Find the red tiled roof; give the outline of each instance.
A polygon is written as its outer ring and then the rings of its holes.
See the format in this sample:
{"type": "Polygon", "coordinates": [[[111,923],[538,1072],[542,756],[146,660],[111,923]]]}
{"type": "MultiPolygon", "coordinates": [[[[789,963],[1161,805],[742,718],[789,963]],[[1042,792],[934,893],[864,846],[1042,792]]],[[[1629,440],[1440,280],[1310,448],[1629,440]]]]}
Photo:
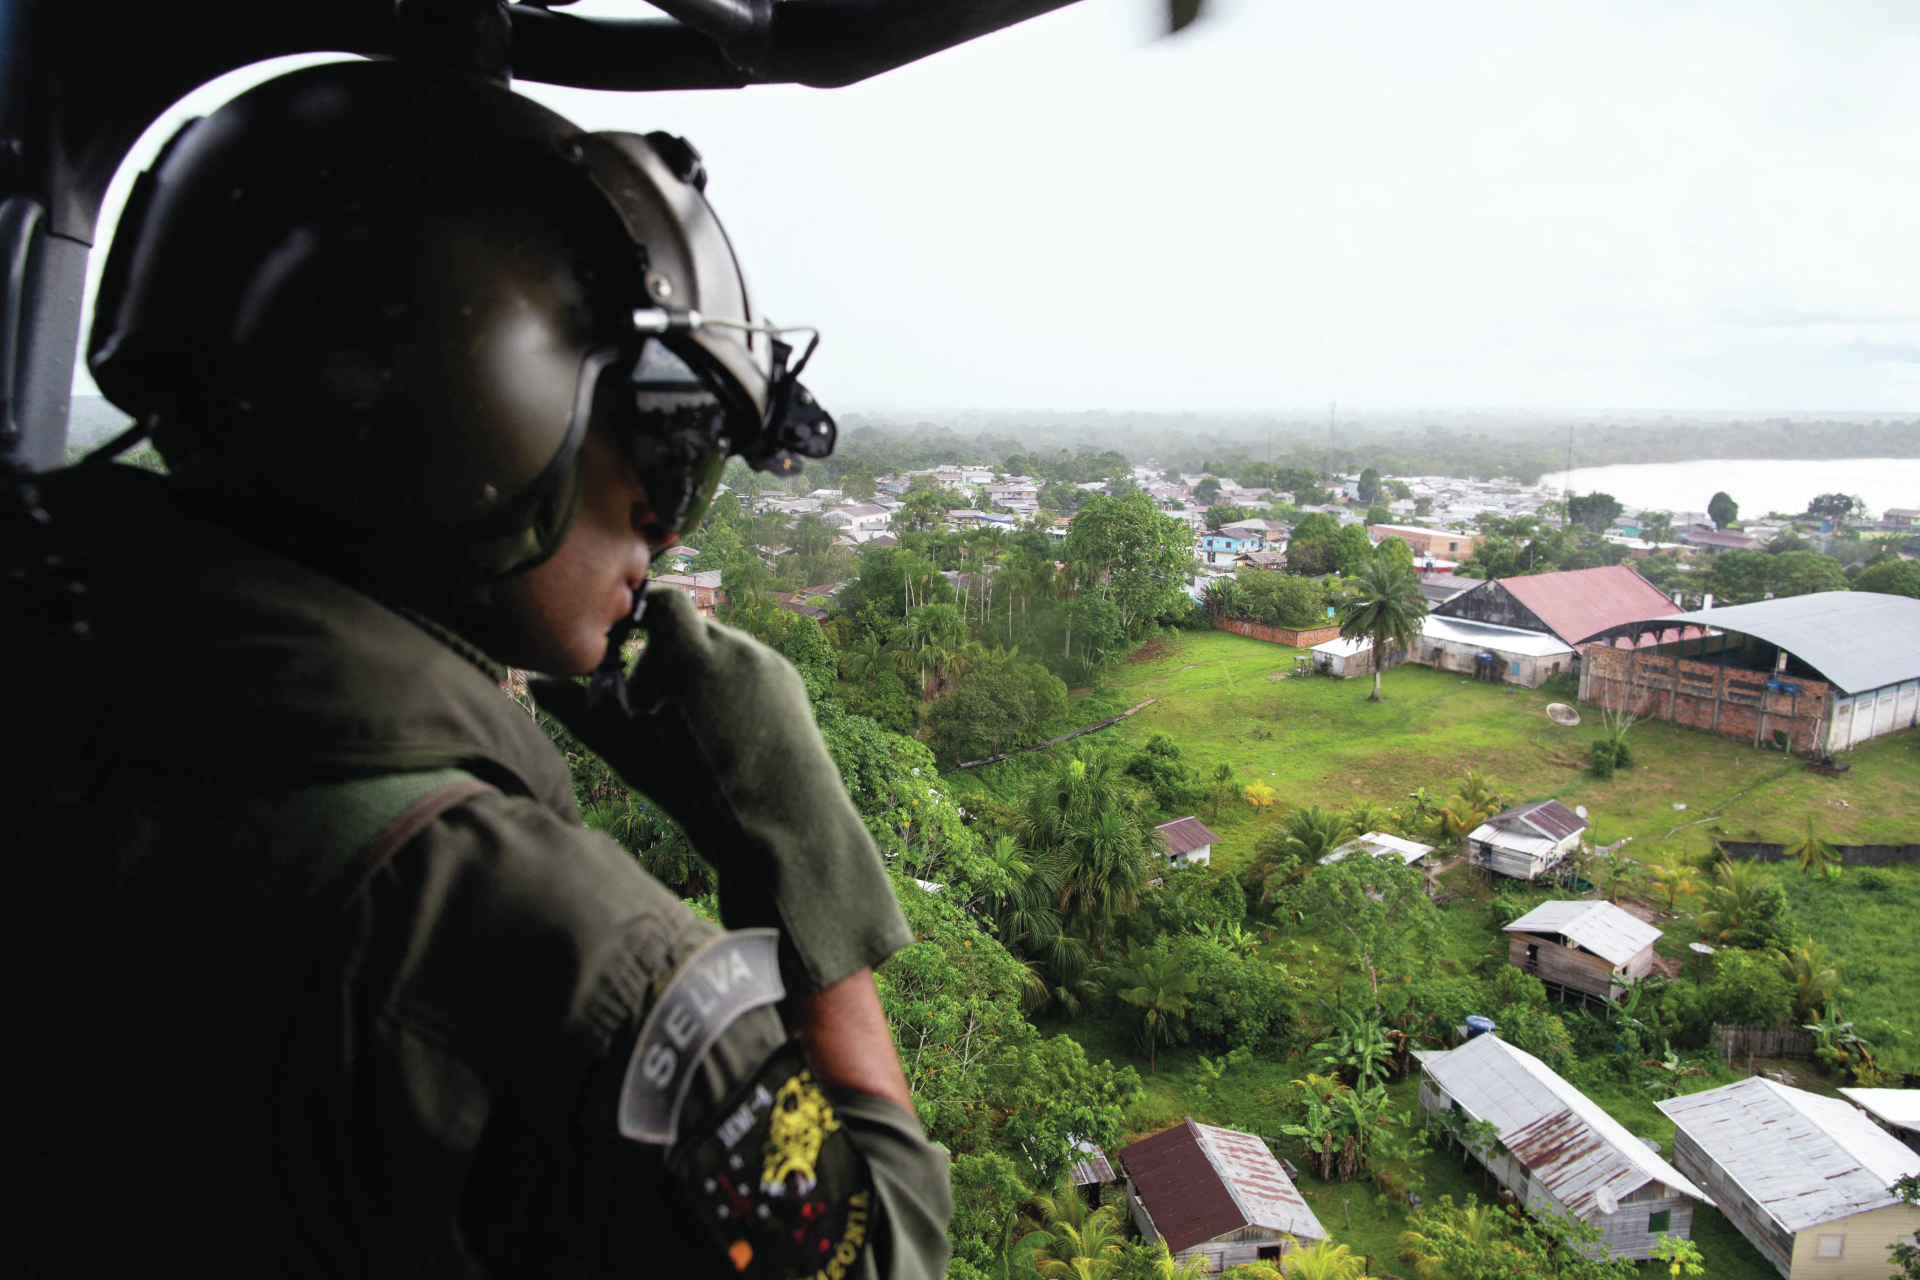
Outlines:
{"type": "Polygon", "coordinates": [[[1596,633],[1616,625],[1679,611],[1677,606],[1649,582],[1624,564],[1604,567],[1499,579],[1500,585],[1543,621],[1563,642],[1576,647],[1596,633]]]}
{"type": "Polygon", "coordinates": [[[1183,855],[1219,842],[1220,838],[1196,818],[1190,816],[1158,824],[1155,829],[1165,840],[1169,856],[1183,855]]]}

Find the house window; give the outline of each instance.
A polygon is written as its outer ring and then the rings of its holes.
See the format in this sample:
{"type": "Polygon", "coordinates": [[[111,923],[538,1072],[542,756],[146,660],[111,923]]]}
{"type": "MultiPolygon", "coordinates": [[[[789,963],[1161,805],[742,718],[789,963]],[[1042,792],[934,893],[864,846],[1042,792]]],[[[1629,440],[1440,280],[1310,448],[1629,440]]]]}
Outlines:
{"type": "Polygon", "coordinates": [[[1517,676],[1520,670],[1518,662],[1513,662],[1509,664],[1510,668],[1510,674],[1517,676]]]}
{"type": "Polygon", "coordinates": [[[1661,1210],[1650,1213],[1648,1227],[1648,1234],[1656,1236],[1670,1231],[1671,1221],[1671,1210],[1661,1210]]]}
{"type": "Polygon", "coordinates": [[[1257,1260],[1277,1260],[1281,1254],[1281,1246],[1259,1246],[1257,1250],[1257,1260]]]}
{"type": "Polygon", "coordinates": [[[1821,1259],[1842,1259],[1844,1255],[1844,1243],[1846,1238],[1844,1234],[1823,1234],[1818,1237],[1816,1256],[1821,1259]]]}

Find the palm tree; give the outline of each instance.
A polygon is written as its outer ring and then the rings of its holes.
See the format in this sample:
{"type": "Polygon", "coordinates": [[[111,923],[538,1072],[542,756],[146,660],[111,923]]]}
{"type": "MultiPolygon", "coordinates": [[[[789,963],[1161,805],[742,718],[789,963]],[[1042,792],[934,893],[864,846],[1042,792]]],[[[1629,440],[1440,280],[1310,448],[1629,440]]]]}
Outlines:
{"type": "Polygon", "coordinates": [[[1124,1249],[1117,1212],[1111,1205],[1090,1210],[1072,1185],[1063,1184],[1052,1192],[1035,1195],[1034,1204],[1039,1216],[1039,1229],[1024,1235],[1019,1243],[1032,1269],[1046,1280],[1106,1280],[1124,1249]]]}
{"type": "Polygon", "coordinates": [[[1410,566],[1376,548],[1360,572],[1346,582],[1350,597],[1340,606],[1340,636],[1350,639],[1368,639],[1372,648],[1373,684],[1370,700],[1379,702],[1382,672],[1389,658],[1389,646],[1405,649],[1419,636],[1421,621],[1427,614],[1426,598],[1420,593],[1418,577],[1410,566]]]}
{"type": "Polygon", "coordinates": [[[1795,860],[1802,870],[1803,878],[1816,871],[1828,878],[1838,874],[1842,858],[1839,850],[1825,839],[1815,835],[1813,820],[1810,815],[1807,820],[1807,833],[1805,839],[1795,843],[1784,850],[1783,857],[1795,860]]]}
{"type": "Polygon", "coordinates": [[[1130,939],[1125,959],[1115,966],[1116,997],[1141,1009],[1141,1033],[1149,1054],[1150,1074],[1156,1074],[1156,1045],[1161,1039],[1171,1040],[1184,1035],[1182,1024],[1200,980],[1193,972],[1184,948],[1155,949],[1143,946],[1130,939]]]}
{"type": "Polygon", "coordinates": [[[1365,1280],[1366,1266],[1364,1257],[1353,1253],[1351,1246],[1326,1240],[1317,1241],[1303,1247],[1298,1240],[1289,1236],[1290,1248],[1281,1258],[1285,1280],[1365,1280]]]}
{"type": "Polygon", "coordinates": [[[843,670],[849,679],[863,681],[869,688],[888,662],[886,645],[876,636],[869,634],[862,640],[842,653],[841,660],[843,670]]]}
{"type": "Polygon", "coordinates": [[[1203,1254],[1193,1254],[1183,1262],[1174,1258],[1163,1236],[1156,1241],[1157,1250],[1150,1262],[1152,1280],[1200,1280],[1211,1271],[1211,1261],[1203,1254]]]}
{"type": "Polygon", "coordinates": [[[1397,1241],[1402,1247],[1397,1259],[1412,1265],[1417,1280],[1443,1280],[1446,1275],[1445,1259],[1440,1250],[1450,1245],[1459,1247],[1475,1256],[1485,1256],[1501,1247],[1504,1241],[1506,1218],[1496,1206],[1472,1204],[1452,1214],[1445,1239],[1434,1239],[1416,1227],[1401,1233],[1397,1241]]]}
{"type": "Polygon", "coordinates": [[[1214,619],[1237,616],[1243,611],[1246,603],[1246,591],[1236,578],[1225,578],[1212,580],[1201,592],[1201,602],[1210,617],[1214,619]]]}
{"type": "Polygon", "coordinates": [[[1693,868],[1679,850],[1669,850],[1661,855],[1660,860],[1647,865],[1655,884],[1665,898],[1670,912],[1676,910],[1678,898],[1692,895],[1699,892],[1700,887],[1693,868]]]}
{"type": "Polygon", "coordinates": [[[1354,832],[1362,834],[1373,833],[1397,834],[1399,829],[1399,816],[1395,810],[1376,801],[1362,800],[1349,807],[1347,811],[1348,824],[1354,832]]]}
{"type": "Polygon", "coordinates": [[[1103,758],[1061,756],[1051,769],[1028,785],[1019,802],[1016,828],[1030,850],[1058,856],[1061,876],[1060,909],[1065,916],[1102,918],[1134,910],[1147,878],[1150,858],[1160,850],[1158,833],[1133,781],[1103,758]]]}
{"type": "Polygon", "coordinates": [[[1780,951],[1795,985],[1795,1014],[1805,1021],[1824,1011],[1839,985],[1839,965],[1829,954],[1826,947],[1809,936],[1800,945],[1780,951]]]}
{"type": "Polygon", "coordinates": [[[1701,931],[1723,943],[1743,925],[1759,904],[1762,891],[1767,882],[1757,863],[1732,861],[1723,857],[1713,868],[1712,878],[1705,890],[1709,907],[1699,915],[1696,922],[1701,931]]]}

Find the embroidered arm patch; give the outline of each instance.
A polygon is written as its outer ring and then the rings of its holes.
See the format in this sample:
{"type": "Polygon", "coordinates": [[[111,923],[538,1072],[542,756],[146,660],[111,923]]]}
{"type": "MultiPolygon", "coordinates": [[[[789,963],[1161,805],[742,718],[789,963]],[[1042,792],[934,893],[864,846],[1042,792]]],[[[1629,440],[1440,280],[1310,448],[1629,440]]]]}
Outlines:
{"type": "Polygon", "coordinates": [[[749,1280],[844,1280],[864,1252],[872,1225],[873,1190],[867,1166],[830,1102],[809,1071],[797,1041],[790,1041],[718,1109],[713,1120],[672,1153],[668,1166],[694,1212],[736,1271],[749,1280]]]}
{"type": "Polygon", "coordinates": [[[720,934],[687,957],[673,975],[642,1026],[623,1081],[617,1123],[623,1138],[665,1146],[675,1143],[680,1112],[696,1069],[728,1026],[748,1010],[776,1003],[785,996],[777,964],[777,929],[749,929],[720,934]]]}

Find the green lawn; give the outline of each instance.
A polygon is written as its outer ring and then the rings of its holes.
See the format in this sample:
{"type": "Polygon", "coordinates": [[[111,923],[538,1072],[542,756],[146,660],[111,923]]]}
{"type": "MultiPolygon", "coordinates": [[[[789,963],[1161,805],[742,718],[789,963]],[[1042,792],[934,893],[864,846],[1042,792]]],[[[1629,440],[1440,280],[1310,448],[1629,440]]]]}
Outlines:
{"type": "MultiPolygon", "coordinates": [[[[1371,681],[1272,676],[1291,672],[1294,650],[1223,632],[1181,632],[1149,659],[1124,664],[1110,682],[1120,704],[1159,701],[1097,739],[1143,741],[1150,732],[1166,732],[1204,774],[1224,760],[1245,782],[1264,781],[1276,789],[1279,807],[1343,806],[1365,799],[1400,805],[1416,787],[1443,788],[1467,767],[1481,768],[1522,799],[1553,798],[1588,807],[1598,843],[1630,837],[1645,850],[1681,846],[1705,853],[1712,837],[1788,841],[1803,832],[1809,812],[1824,835],[1840,843],[1920,842],[1920,736],[1910,731],[1877,740],[1855,752],[1852,771],[1837,779],[1808,773],[1799,759],[1660,721],[1644,721],[1630,732],[1636,768],[1602,783],[1584,769],[1589,743],[1599,736],[1587,707],[1588,724],[1564,729],[1545,717],[1550,694],[1461,680],[1457,675],[1410,666],[1387,672],[1380,704],[1367,701],[1371,681]]],[[[1218,815],[1216,857],[1231,867],[1244,858],[1264,817],[1238,804],[1218,815]]]]}

